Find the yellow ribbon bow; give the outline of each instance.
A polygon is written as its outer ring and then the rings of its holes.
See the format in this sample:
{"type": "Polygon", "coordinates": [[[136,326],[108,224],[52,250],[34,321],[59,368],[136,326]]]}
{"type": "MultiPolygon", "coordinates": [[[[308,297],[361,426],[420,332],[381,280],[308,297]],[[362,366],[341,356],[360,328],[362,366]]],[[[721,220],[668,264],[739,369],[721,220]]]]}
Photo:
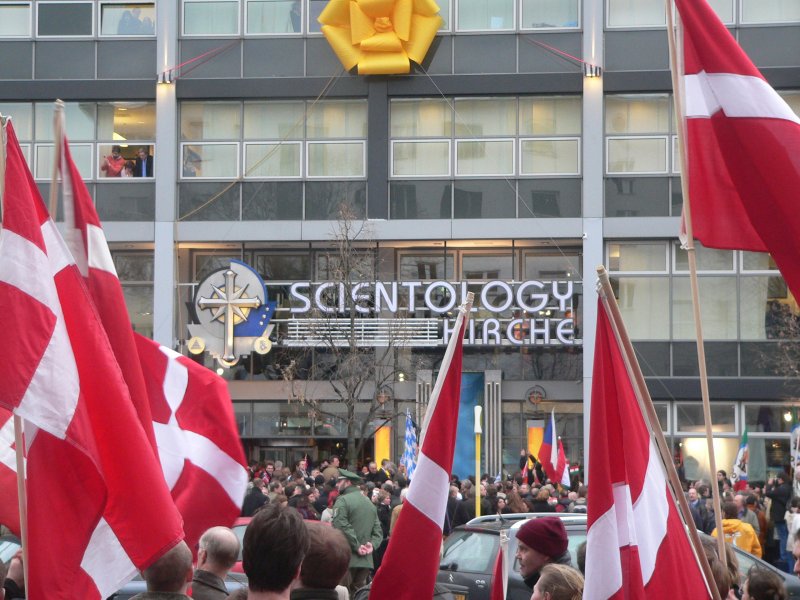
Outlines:
{"type": "Polygon", "coordinates": [[[400,74],[410,72],[410,61],[421,64],[443,21],[439,14],[439,8],[434,0],[330,0],[318,19],[323,33],[342,64],[348,71],[357,65],[359,75],[400,74]]]}

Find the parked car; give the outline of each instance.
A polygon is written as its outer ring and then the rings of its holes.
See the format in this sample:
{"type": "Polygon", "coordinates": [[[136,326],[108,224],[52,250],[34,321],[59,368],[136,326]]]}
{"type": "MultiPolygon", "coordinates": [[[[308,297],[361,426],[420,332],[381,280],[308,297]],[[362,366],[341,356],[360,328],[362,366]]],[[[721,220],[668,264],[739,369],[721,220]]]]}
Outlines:
{"type": "MultiPolygon", "coordinates": [[[[532,591],[523,583],[515,556],[517,547],[516,533],[520,526],[530,519],[557,516],[563,520],[568,537],[568,549],[572,557],[573,566],[577,567],[576,552],[579,545],[586,540],[587,518],[585,514],[563,513],[519,513],[521,514],[491,515],[477,518],[455,529],[445,541],[437,581],[465,586],[469,591],[469,600],[489,600],[492,586],[492,575],[500,542],[500,532],[505,529],[508,533],[509,580],[507,600],[529,600],[532,591]]],[[[783,572],[766,562],[738,548],[734,548],[739,564],[739,571],[743,581],[752,565],[757,565],[779,575],[785,583],[789,598],[800,600],[800,578],[783,572]]]]}

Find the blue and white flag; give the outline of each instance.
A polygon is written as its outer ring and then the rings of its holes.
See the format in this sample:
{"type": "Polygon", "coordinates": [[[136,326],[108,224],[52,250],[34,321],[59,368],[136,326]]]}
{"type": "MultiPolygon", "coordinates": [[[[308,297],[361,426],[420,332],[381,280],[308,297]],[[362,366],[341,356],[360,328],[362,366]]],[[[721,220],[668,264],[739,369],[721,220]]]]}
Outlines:
{"type": "Polygon", "coordinates": [[[416,458],[418,446],[416,431],[409,410],[406,410],[405,443],[404,452],[399,463],[405,466],[408,480],[410,481],[416,468],[416,458]]]}

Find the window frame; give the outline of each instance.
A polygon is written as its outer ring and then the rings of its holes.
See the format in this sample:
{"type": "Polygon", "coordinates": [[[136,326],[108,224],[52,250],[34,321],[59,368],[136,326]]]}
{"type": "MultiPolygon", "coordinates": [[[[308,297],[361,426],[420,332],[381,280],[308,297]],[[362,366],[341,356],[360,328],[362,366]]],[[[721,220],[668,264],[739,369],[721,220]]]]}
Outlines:
{"type": "Polygon", "coordinates": [[[180,15],[180,37],[189,39],[206,38],[221,38],[242,37],[242,10],[240,0],[180,0],[180,6],[181,10],[180,15]],[[185,13],[187,4],[201,5],[200,4],[216,3],[236,4],[236,31],[228,33],[210,33],[206,32],[200,33],[186,33],[186,20],[185,13]]]}
{"type": "Polygon", "coordinates": [[[98,19],[97,12],[97,2],[90,0],[79,0],[75,1],[55,0],[36,0],[36,4],[34,20],[35,32],[35,38],[48,40],[57,39],[82,40],[96,38],[95,24],[98,19]],[[75,6],[81,4],[86,4],[90,5],[92,10],[90,22],[91,31],[89,34],[75,35],[66,35],[62,34],[54,35],[42,35],[39,31],[39,10],[40,6],[50,4],[61,4],[71,6],[75,6]]]}
{"type": "Polygon", "coordinates": [[[670,175],[670,149],[668,143],[670,134],[654,135],[605,135],[605,175],[610,176],[627,176],[670,175]],[[665,161],[663,170],[653,171],[614,171],[610,170],[610,161],[609,142],[619,140],[659,140],[663,141],[665,161]]]}
{"type": "Polygon", "coordinates": [[[301,11],[300,16],[300,31],[261,33],[255,33],[248,31],[248,20],[250,8],[250,4],[254,2],[262,2],[265,0],[240,0],[244,4],[241,14],[243,21],[241,28],[242,35],[247,38],[297,37],[302,36],[307,32],[305,26],[307,19],[307,15],[310,11],[307,10],[308,2],[304,0],[300,2],[301,11]]]}
{"type": "Polygon", "coordinates": [[[303,168],[305,160],[304,152],[305,150],[303,141],[299,140],[248,140],[242,142],[242,180],[292,181],[303,180],[303,168]],[[264,146],[267,145],[281,146],[282,145],[299,147],[299,162],[297,166],[298,175],[268,176],[264,176],[248,175],[245,171],[247,163],[247,153],[250,146],[264,146]]]}
{"type": "Polygon", "coordinates": [[[185,182],[215,180],[239,180],[241,171],[240,158],[240,142],[234,141],[181,141],[179,158],[181,167],[178,179],[179,182],[185,182]],[[204,175],[189,177],[183,175],[184,154],[186,146],[236,146],[236,167],[234,171],[234,175],[218,176],[204,176],[204,175]]]}
{"type": "MultiPolygon", "coordinates": [[[[44,141],[40,142],[33,142],[32,164],[33,168],[31,170],[36,181],[49,181],[52,177],[52,173],[41,175],[38,174],[38,165],[39,151],[44,148],[50,148],[55,149],[55,143],[51,141],[44,141]]],[[[95,179],[94,175],[95,167],[95,150],[96,142],[75,142],[70,144],[71,154],[75,156],[74,149],[88,147],[90,152],[90,157],[89,161],[90,169],[89,173],[81,172],[81,176],[84,180],[91,181],[95,179]]]]}
{"type": "Polygon", "coordinates": [[[459,19],[461,11],[461,2],[464,0],[451,0],[451,3],[455,5],[453,13],[454,20],[451,24],[451,31],[454,33],[510,33],[517,31],[517,4],[514,0],[510,0],[512,11],[512,22],[510,27],[494,28],[461,29],[459,26],[459,19]]]}
{"type": "Polygon", "coordinates": [[[453,153],[453,138],[399,138],[397,139],[390,139],[390,155],[389,159],[390,165],[390,179],[404,180],[411,179],[446,179],[452,177],[454,160],[453,153]],[[443,143],[447,143],[447,173],[441,174],[407,175],[398,175],[395,171],[394,155],[395,149],[395,144],[399,143],[404,144],[418,144],[443,143]]]}
{"type": "MultiPolygon", "coordinates": [[[[671,276],[670,246],[667,240],[652,240],[654,246],[656,242],[661,245],[663,250],[664,266],[664,270],[638,270],[634,271],[620,270],[608,270],[610,276],[626,277],[629,275],[647,275],[645,276],[660,275],[671,276]]],[[[641,245],[645,243],[651,242],[651,240],[606,240],[604,244],[605,248],[605,258],[607,266],[611,264],[610,253],[610,245],[614,244],[621,245],[641,245]]]]}
{"type": "Polygon", "coordinates": [[[16,1],[9,0],[0,2],[0,9],[5,6],[13,7],[16,6],[26,6],[28,9],[28,32],[21,34],[10,34],[0,36],[0,39],[28,39],[33,37],[34,32],[38,27],[38,20],[35,20],[36,10],[34,9],[32,0],[28,1],[24,0],[16,1]]]}
{"type": "Polygon", "coordinates": [[[102,0],[98,2],[97,19],[97,37],[102,40],[127,38],[136,39],[155,39],[157,34],[157,5],[155,1],[144,1],[108,0],[102,0]],[[107,6],[121,5],[124,6],[133,4],[142,5],[148,5],[152,6],[154,13],[154,17],[153,21],[154,29],[152,34],[103,34],[102,29],[103,9],[107,6]]]}
{"type": "Polygon", "coordinates": [[[303,175],[306,180],[320,181],[331,180],[338,180],[342,181],[351,180],[363,180],[367,177],[366,154],[366,139],[352,138],[348,138],[324,139],[316,138],[311,140],[307,139],[305,141],[304,164],[303,175]],[[349,174],[333,176],[329,175],[310,175],[310,158],[311,154],[310,147],[313,145],[333,145],[335,144],[357,144],[361,145],[361,175],[353,175],[349,174]]]}
{"type": "Polygon", "coordinates": [[[582,29],[582,8],[583,0],[571,0],[576,3],[577,13],[577,26],[545,27],[525,27],[523,24],[524,6],[525,0],[523,0],[519,2],[518,29],[520,31],[535,31],[540,32],[544,31],[548,32],[553,31],[573,31],[582,29]]]}
{"type": "Polygon", "coordinates": [[[499,178],[516,177],[516,143],[517,135],[510,137],[481,137],[477,138],[473,137],[467,137],[463,138],[455,137],[454,152],[454,160],[453,177],[456,179],[472,179],[484,177],[487,178],[499,178]],[[511,147],[511,153],[510,172],[498,173],[459,173],[458,146],[462,143],[485,143],[504,142],[510,143],[511,147]]]}
{"type": "MultiPolygon", "coordinates": [[[[734,431],[717,431],[713,432],[713,438],[735,438],[741,435],[742,410],[737,402],[733,401],[712,402],[713,406],[725,406],[729,407],[733,410],[734,420],[734,431]]],[[[680,437],[686,437],[701,438],[704,436],[703,432],[697,431],[685,431],[680,429],[680,424],[678,416],[678,410],[680,406],[698,406],[702,407],[702,403],[698,401],[672,401],[672,412],[674,412],[674,419],[673,423],[674,431],[672,435],[680,437]]]]}
{"type": "Polygon", "coordinates": [[[545,137],[518,137],[519,146],[518,153],[519,158],[518,167],[518,176],[521,178],[554,178],[580,176],[582,172],[582,151],[581,136],[567,136],[561,137],[547,136],[545,137]],[[561,172],[527,173],[523,171],[523,152],[522,147],[524,142],[529,142],[546,141],[577,141],[577,171],[573,173],[561,172]]]}

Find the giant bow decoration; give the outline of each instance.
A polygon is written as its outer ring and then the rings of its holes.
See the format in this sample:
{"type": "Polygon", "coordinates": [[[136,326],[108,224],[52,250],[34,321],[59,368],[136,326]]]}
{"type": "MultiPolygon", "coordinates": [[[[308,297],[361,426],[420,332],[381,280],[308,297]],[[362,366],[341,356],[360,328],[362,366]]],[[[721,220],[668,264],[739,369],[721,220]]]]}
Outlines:
{"type": "Polygon", "coordinates": [[[318,19],[323,33],[344,67],[349,70],[357,65],[359,74],[364,75],[409,73],[411,61],[421,63],[443,21],[439,14],[439,8],[434,0],[330,0],[318,19]]]}

